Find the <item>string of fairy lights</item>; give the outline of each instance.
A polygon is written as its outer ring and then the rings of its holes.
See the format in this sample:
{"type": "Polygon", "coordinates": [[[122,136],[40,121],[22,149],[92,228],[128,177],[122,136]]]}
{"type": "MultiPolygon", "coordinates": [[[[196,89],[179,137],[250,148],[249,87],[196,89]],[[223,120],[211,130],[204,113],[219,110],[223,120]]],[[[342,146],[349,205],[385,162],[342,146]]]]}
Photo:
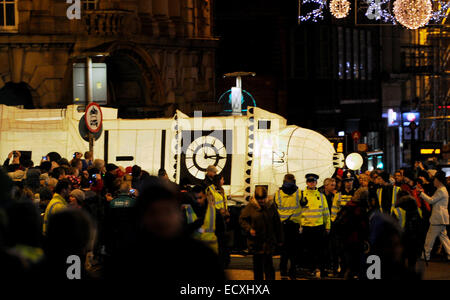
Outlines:
{"type": "MultiPolygon", "coordinates": [[[[427,25],[431,22],[437,23],[448,17],[450,10],[450,0],[359,0],[366,3],[367,9],[364,15],[370,20],[375,20],[396,25],[398,23],[409,29],[416,29],[427,25]]],[[[307,21],[317,22],[324,19],[325,11],[328,9],[333,17],[337,19],[342,19],[347,17],[352,9],[351,0],[297,0],[299,1],[299,23],[307,21]],[[303,5],[307,5],[310,10],[304,14],[301,13],[303,9],[300,9],[303,5]]]]}

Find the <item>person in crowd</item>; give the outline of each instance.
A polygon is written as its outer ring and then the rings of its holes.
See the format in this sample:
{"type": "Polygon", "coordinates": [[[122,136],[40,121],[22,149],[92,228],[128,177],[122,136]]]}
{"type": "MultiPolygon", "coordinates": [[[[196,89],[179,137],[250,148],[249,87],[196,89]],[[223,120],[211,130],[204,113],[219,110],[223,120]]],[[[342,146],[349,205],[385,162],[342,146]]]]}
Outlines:
{"type": "Polygon", "coordinates": [[[21,167],[21,163],[20,161],[21,155],[20,151],[17,151],[15,150],[9,153],[7,158],[4,162],[3,166],[7,171],[8,172],[13,172],[20,168],[21,167]],[[12,161],[11,163],[11,159],[12,157],[12,161]]]}
{"type": "Polygon", "coordinates": [[[218,172],[217,168],[213,165],[209,165],[206,170],[205,177],[202,183],[202,187],[203,186],[205,190],[210,186],[214,183],[213,182],[214,176],[216,176],[218,172]]]}
{"type": "Polygon", "coordinates": [[[370,180],[370,176],[366,174],[360,174],[358,178],[360,186],[361,187],[368,188],[369,186],[370,180]]]}
{"type": "Polygon", "coordinates": [[[182,204],[182,209],[186,220],[184,221],[186,234],[202,242],[209,247],[216,253],[219,253],[217,237],[215,232],[216,230],[216,218],[215,205],[212,198],[208,199],[202,186],[196,185],[191,192],[184,192],[187,193],[191,193],[194,198],[193,202],[189,200],[182,204]]]}
{"type": "Polygon", "coordinates": [[[106,173],[104,177],[104,190],[103,194],[107,194],[108,193],[112,195],[114,195],[116,192],[117,185],[113,182],[118,178],[117,174],[118,176],[119,167],[114,164],[107,164],[106,167],[106,173]]]}
{"type": "Polygon", "coordinates": [[[395,183],[394,185],[400,187],[403,183],[403,176],[401,171],[399,170],[398,170],[394,173],[394,177],[395,183]]]}
{"type": "Polygon", "coordinates": [[[265,280],[275,280],[275,273],[272,256],[277,246],[283,244],[283,231],[281,222],[277,207],[272,200],[269,200],[266,187],[258,186],[255,189],[255,193],[245,208],[241,212],[239,220],[241,226],[247,234],[247,240],[249,252],[253,254],[253,262],[254,280],[263,280],[265,275],[265,280]]]}
{"type": "Polygon", "coordinates": [[[310,173],[305,175],[307,185],[307,189],[303,191],[300,203],[302,207],[301,218],[301,225],[300,230],[303,237],[304,245],[307,250],[307,257],[310,264],[310,269],[314,274],[316,278],[325,277],[324,250],[325,246],[324,241],[324,236],[330,232],[331,225],[330,214],[325,196],[318,191],[316,187],[319,176],[316,174],[310,173]]]}
{"type": "Polygon", "coordinates": [[[43,259],[44,254],[42,249],[41,236],[41,232],[42,224],[39,212],[36,205],[30,201],[22,198],[22,200],[19,199],[10,206],[7,211],[9,222],[8,226],[9,230],[9,242],[12,247],[12,251],[18,254],[25,261],[25,265],[28,271],[43,259]]]}
{"type": "Polygon", "coordinates": [[[183,234],[183,218],[180,206],[180,195],[174,186],[154,176],[150,176],[143,182],[141,192],[138,197],[134,211],[136,224],[135,237],[124,250],[112,256],[105,267],[105,278],[127,278],[127,280],[138,280],[145,277],[149,282],[164,282],[178,280],[212,280],[221,283],[225,278],[224,272],[215,253],[201,242],[183,234]]]}
{"type": "Polygon", "coordinates": [[[449,195],[446,186],[445,187],[446,179],[445,172],[441,171],[437,171],[434,177],[433,183],[436,189],[435,193],[431,196],[427,195],[422,187],[419,189],[420,193],[420,197],[432,206],[432,213],[430,219],[430,226],[426,236],[425,246],[424,244],[425,252],[424,258],[430,261],[430,255],[435,241],[438,236],[447,254],[447,260],[450,260],[450,241],[447,233],[446,226],[449,225],[449,216],[448,207],[449,195]]]}
{"type": "Polygon", "coordinates": [[[35,270],[31,273],[30,277],[34,279],[44,278],[53,282],[55,280],[59,281],[69,279],[67,275],[72,275],[76,272],[69,272],[68,268],[71,266],[68,262],[69,257],[77,256],[80,260],[80,279],[88,280],[92,278],[86,269],[86,255],[92,246],[95,228],[88,214],[80,209],[68,208],[58,211],[50,216],[46,235],[44,242],[44,248],[45,258],[36,266],[35,270]]]}
{"type": "Polygon", "coordinates": [[[41,163],[39,167],[41,173],[40,178],[41,185],[44,185],[44,182],[50,177],[49,175],[51,168],[51,162],[49,161],[41,161],[41,163]]]}
{"type": "MultiPolygon", "coordinates": [[[[397,220],[388,214],[378,212],[374,212],[369,218],[369,242],[370,248],[367,256],[374,255],[379,257],[380,268],[379,269],[381,273],[380,276],[382,280],[415,280],[420,279],[419,274],[410,271],[403,263],[403,253],[404,249],[402,245],[402,230],[397,220]]],[[[362,273],[366,275],[372,272],[367,272],[367,268],[371,265],[364,264],[365,269],[362,273]]],[[[363,278],[367,278],[365,275],[363,278]]]]}
{"type": "Polygon", "coordinates": [[[79,158],[75,158],[71,161],[70,165],[72,168],[76,168],[77,169],[79,174],[82,172],[83,168],[83,163],[81,159],[79,158]]]}
{"type": "Polygon", "coordinates": [[[26,173],[26,177],[24,180],[24,187],[26,187],[30,189],[34,194],[38,193],[38,192],[40,188],[40,176],[41,174],[39,169],[37,168],[30,168],[32,169],[28,169],[26,173]]]}
{"type": "Polygon", "coordinates": [[[169,178],[167,173],[165,169],[159,169],[158,172],[158,176],[160,179],[169,181],[169,178]]]}
{"type": "Polygon", "coordinates": [[[218,239],[219,252],[219,256],[225,267],[229,264],[230,259],[227,244],[227,225],[230,219],[230,215],[228,209],[227,201],[227,197],[223,188],[224,178],[222,174],[214,175],[213,184],[208,187],[206,191],[208,201],[212,201],[215,205],[216,213],[216,235],[218,239]]]}
{"type": "Polygon", "coordinates": [[[97,169],[99,174],[104,175],[106,171],[105,165],[105,161],[101,159],[95,159],[93,163],[93,168],[97,169]]]}
{"type": "MultiPolygon", "coordinates": [[[[342,180],[343,182],[343,186],[341,190],[334,195],[333,202],[331,209],[331,222],[334,222],[340,210],[347,205],[348,202],[350,202],[355,192],[355,189],[353,185],[354,181],[353,174],[347,170],[343,174],[342,180]]],[[[334,230],[332,224],[332,236],[334,240],[334,249],[336,253],[335,266],[334,264],[333,272],[338,274],[341,277],[343,277],[346,269],[345,263],[347,262],[344,255],[345,255],[343,245],[343,238],[340,233],[334,230]]]]}
{"type": "Polygon", "coordinates": [[[429,219],[431,215],[431,207],[429,203],[428,203],[419,196],[420,192],[420,185],[417,180],[414,176],[414,171],[406,169],[403,173],[404,182],[401,187],[402,191],[407,192],[416,202],[417,207],[421,216],[421,221],[422,223],[420,231],[422,235],[419,239],[422,246],[425,241],[426,232],[429,226],[429,219]]]}
{"type": "MultiPolygon", "coordinates": [[[[325,271],[328,273],[336,273],[338,269],[339,262],[338,261],[338,246],[339,248],[338,241],[332,225],[331,227],[330,233],[327,237],[327,241],[326,242],[327,246],[326,251],[326,257],[328,257],[327,266],[328,264],[328,270],[325,271]]],[[[335,196],[337,192],[336,187],[336,182],[334,178],[327,178],[324,180],[324,184],[322,188],[319,188],[319,190],[326,198],[328,207],[330,211],[331,216],[331,209],[333,205],[333,201],[335,196]]]]}
{"type": "Polygon", "coordinates": [[[67,159],[63,157],[64,158],[59,159],[58,162],[57,162],[60,167],[69,168],[71,166],[69,161],[67,160],[69,159],[67,159]]]}
{"type": "Polygon", "coordinates": [[[333,199],[333,202],[331,210],[331,221],[334,221],[340,209],[343,207],[350,201],[356,190],[353,186],[354,180],[353,174],[349,171],[345,171],[343,177],[343,188],[337,193],[335,195],[333,199]]]}
{"type": "Polygon", "coordinates": [[[66,176],[66,170],[62,167],[58,167],[54,169],[53,170],[51,173],[51,177],[56,178],[54,179],[60,180],[64,179],[66,176]]]}
{"type": "Polygon", "coordinates": [[[395,207],[400,207],[405,213],[405,224],[403,228],[402,243],[404,247],[404,259],[407,263],[408,268],[412,271],[415,271],[416,263],[419,256],[422,250],[423,243],[421,243],[423,232],[421,212],[413,195],[402,189],[398,194],[398,198],[395,207]]]}
{"type": "Polygon", "coordinates": [[[280,272],[281,276],[288,276],[295,281],[296,275],[298,245],[301,209],[300,203],[301,193],[296,184],[295,176],[291,174],[285,174],[282,187],[275,193],[274,200],[277,206],[278,212],[282,226],[284,237],[284,243],[281,250],[280,265],[280,272]],[[290,262],[289,273],[288,270],[288,263],[290,262]]]}
{"type": "Polygon", "coordinates": [[[82,190],[78,189],[74,189],[70,192],[69,196],[69,199],[68,206],[72,208],[76,208],[81,209],[84,205],[85,198],[85,194],[82,190]]]}
{"type": "Polygon", "coordinates": [[[403,209],[399,207],[397,208],[395,207],[398,197],[398,192],[400,191],[400,187],[391,184],[389,178],[389,174],[384,170],[376,179],[376,183],[379,187],[376,192],[377,193],[378,207],[380,212],[394,216],[400,223],[401,227],[404,227],[405,223],[405,213],[403,209]]]}
{"type": "Polygon", "coordinates": [[[84,159],[82,159],[82,171],[87,171],[93,164],[93,155],[92,151],[86,151],[84,154],[84,159]]]}
{"type": "Polygon", "coordinates": [[[70,183],[67,179],[62,179],[57,183],[52,200],[48,204],[44,215],[43,232],[44,236],[46,234],[49,217],[53,214],[67,207],[68,203],[67,202],[68,197],[70,193],[70,183]]]}
{"type": "Polygon", "coordinates": [[[137,165],[134,165],[132,168],[131,174],[132,176],[132,188],[137,189],[140,182],[141,181],[142,171],[141,167],[137,165]]]}
{"type": "Polygon", "coordinates": [[[116,252],[121,250],[126,244],[130,242],[130,238],[132,234],[133,226],[133,208],[136,202],[136,198],[129,196],[132,192],[131,185],[127,182],[122,182],[120,186],[118,195],[114,199],[110,201],[105,212],[105,242],[106,252],[110,255],[114,255],[116,252]]]}
{"type": "Polygon", "coordinates": [[[351,199],[338,213],[332,227],[338,236],[341,243],[342,261],[341,271],[339,275],[345,279],[354,279],[355,276],[361,279],[361,265],[362,257],[368,237],[369,227],[368,225],[369,221],[367,213],[367,209],[369,193],[367,187],[362,187],[355,191],[355,192],[351,199]]]}

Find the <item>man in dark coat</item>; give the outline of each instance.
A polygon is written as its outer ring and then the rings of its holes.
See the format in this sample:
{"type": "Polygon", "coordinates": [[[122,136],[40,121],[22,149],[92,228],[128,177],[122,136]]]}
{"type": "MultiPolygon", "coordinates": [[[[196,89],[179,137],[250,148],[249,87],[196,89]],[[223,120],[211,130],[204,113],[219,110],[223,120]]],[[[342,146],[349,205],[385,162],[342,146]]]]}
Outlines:
{"type": "Polygon", "coordinates": [[[276,206],[273,201],[268,199],[267,194],[267,190],[263,187],[257,187],[255,191],[255,197],[252,198],[249,203],[241,212],[239,220],[240,225],[248,235],[248,244],[249,252],[253,254],[254,280],[263,280],[264,273],[266,280],[275,280],[275,274],[272,257],[274,251],[277,245],[281,245],[283,241],[283,232],[279,215],[276,206]]]}

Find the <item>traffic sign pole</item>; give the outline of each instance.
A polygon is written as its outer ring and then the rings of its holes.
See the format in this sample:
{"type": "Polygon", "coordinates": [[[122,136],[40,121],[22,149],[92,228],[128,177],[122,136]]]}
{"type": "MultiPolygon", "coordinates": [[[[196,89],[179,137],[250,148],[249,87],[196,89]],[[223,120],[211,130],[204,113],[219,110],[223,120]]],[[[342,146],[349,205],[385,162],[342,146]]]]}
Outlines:
{"type": "MultiPolygon", "coordinates": [[[[87,57],[86,55],[85,76],[86,80],[85,84],[86,90],[86,97],[87,107],[92,101],[92,58],[88,55],[87,57]]],[[[93,156],[94,152],[94,137],[91,131],[89,131],[89,150],[92,154],[93,156]]]]}

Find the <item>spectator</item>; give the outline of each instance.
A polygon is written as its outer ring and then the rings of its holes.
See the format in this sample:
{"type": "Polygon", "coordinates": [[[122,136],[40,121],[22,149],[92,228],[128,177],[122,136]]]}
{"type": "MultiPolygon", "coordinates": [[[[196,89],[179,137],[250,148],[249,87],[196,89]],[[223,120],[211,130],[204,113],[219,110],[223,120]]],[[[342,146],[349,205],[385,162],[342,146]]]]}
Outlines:
{"type": "Polygon", "coordinates": [[[40,170],[38,169],[33,169],[28,169],[26,173],[26,177],[24,180],[24,187],[26,187],[30,189],[34,194],[39,192],[40,186],[40,170]]]}
{"type": "Polygon", "coordinates": [[[38,278],[44,278],[47,280],[61,280],[68,279],[67,275],[68,265],[67,260],[69,256],[75,255],[79,257],[81,261],[81,279],[89,279],[90,277],[85,268],[86,255],[91,247],[93,240],[94,227],[92,221],[86,213],[82,210],[70,208],[53,214],[49,217],[48,228],[44,245],[45,259],[36,268],[32,275],[38,278]]]}
{"type": "Polygon", "coordinates": [[[56,178],[54,179],[60,180],[64,179],[66,175],[66,172],[64,168],[62,167],[58,167],[52,170],[51,177],[56,178]]]}
{"type": "Polygon", "coordinates": [[[67,207],[67,199],[69,195],[70,191],[70,182],[65,179],[58,181],[57,186],[56,184],[55,192],[52,199],[49,203],[46,209],[44,217],[43,232],[44,236],[46,234],[49,217],[53,214],[67,207]]]}
{"type": "Polygon", "coordinates": [[[135,205],[135,199],[130,196],[130,186],[128,182],[123,182],[120,186],[118,195],[108,205],[105,218],[106,225],[105,226],[105,238],[106,250],[110,255],[115,253],[120,249],[121,249],[130,242],[130,238],[133,232],[133,208],[135,205]]]}
{"type": "Polygon", "coordinates": [[[152,282],[161,282],[169,280],[205,280],[224,281],[224,273],[218,262],[217,257],[212,250],[190,237],[185,237],[182,233],[182,218],[178,192],[164,181],[155,177],[149,177],[144,183],[136,204],[135,210],[137,224],[135,241],[127,245],[127,249],[113,257],[106,270],[107,277],[116,278],[126,278],[132,280],[139,279],[144,273],[146,279],[152,282]]]}
{"type": "Polygon", "coordinates": [[[83,164],[81,159],[77,158],[76,158],[72,160],[70,165],[72,168],[76,168],[78,170],[78,174],[80,174],[82,172],[83,168],[83,164]]]}
{"type": "Polygon", "coordinates": [[[254,197],[250,200],[248,204],[241,212],[239,220],[242,227],[249,237],[247,237],[249,252],[253,254],[253,268],[255,280],[263,280],[265,275],[265,280],[275,280],[275,273],[272,256],[278,244],[280,247],[283,242],[283,232],[279,214],[276,206],[273,201],[268,199],[266,187],[256,187],[254,197]]]}
{"type": "Polygon", "coordinates": [[[134,165],[132,168],[131,175],[132,173],[132,186],[135,190],[137,188],[139,183],[141,179],[142,171],[141,167],[134,165]]]}
{"type": "Polygon", "coordinates": [[[20,161],[21,153],[18,151],[14,150],[8,154],[8,156],[3,165],[3,166],[7,171],[8,172],[13,172],[19,169],[21,165],[20,161]],[[11,163],[10,162],[11,158],[13,159],[11,163]]]}
{"type": "Polygon", "coordinates": [[[158,177],[163,180],[169,181],[169,178],[167,173],[165,169],[159,169],[158,172],[158,177]]]}
{"type": "Polygon", "coordinates": [[[377,255],[380,259],[380,263],[381,279],[386,280],[410,280],[419,279],[418,274],[409,271],[403,264],[403,250],[401,235],[402,230],[397,221],[389,215],[376,212],[370,216],[369,223],[369,237],[370,251],[367,255],[377,255]]]}
{"type": "Polygon", "coordinates": [[[82,171],[88,170],[93,164],[93,153],[90,151],[86,151],[84,155],[84,159],[82,161],[82,171]]]}
{"type": "Polygon", "coordinates": [[[71,191],[69,195],[69,201],[68,206],[73,208],[77,208],[81,209],[84,205],[85,198],[85,194],[82,190],[78,189],[75,189],[71,191]]]}
{"type": "Polygon", "coordinates": [[[342,247],[344,251],[343,255],[342,272],[345,279],[352,279],[356,276],[361,277],[360,261],[361,261],[365,243],[368,238],[368,224],[367,205],[369,193],[367,188],[359,188],[354,194],[351,199],[339,212],[333,225],[340,241],[342,241],[342,247]]]}
{"type": "Polygon", "coordinates": [[[211,165],[207,167],[205,177],[202,183],[202,187],[203,186],[205,190],[211,185],[213,184],[214,175],[215,176],[216,176],[218,172],[217,168],[215,166],[211,165]]]}
{"type": "Polygon", "coordinates": [[[394,173],[394,177],[395,183],[394,185],[400,187],[403,183],[403,176],[401,171],[399,170],[398,170],[394,173]]]}

